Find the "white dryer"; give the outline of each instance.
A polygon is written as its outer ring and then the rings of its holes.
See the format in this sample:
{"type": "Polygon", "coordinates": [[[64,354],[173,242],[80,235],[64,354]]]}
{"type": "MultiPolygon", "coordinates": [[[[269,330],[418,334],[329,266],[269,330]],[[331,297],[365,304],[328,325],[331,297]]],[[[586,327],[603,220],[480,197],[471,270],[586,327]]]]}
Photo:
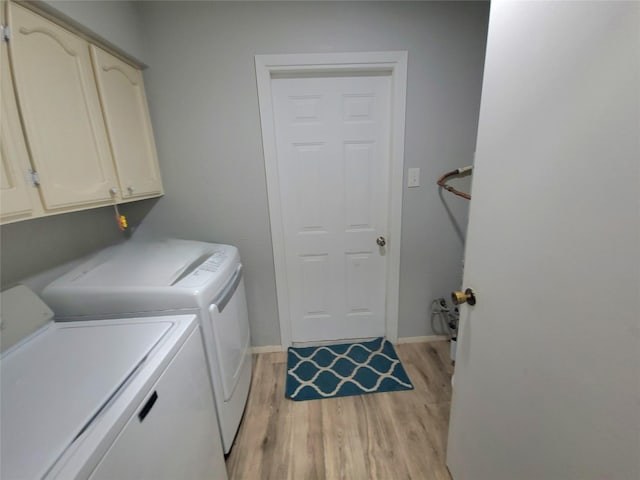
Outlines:
{"type": "Polygon", "coordinates": [[[182,315],[69,323],[50,322],[6,351],[0,360],[1,380],[1,452],[0,477],[8,479],[30,478],[65,479],[193,478],[227,479],[221,442],[216,430],[217,422],[196,315],[182,315]]]}
{"type": "Polygon", "coordinates": [[[132,241],[102,251],[47,286],[41,296],[55,313],[57,321],[71,321],[152,315],[195,313],[199,319],[213,387],[220,431],[225,453],[229,452],[238,429],[247,400],[251,378],[250,334],[242,269],[238,250],[234,246],[175,239],[168,239],[150,242],[132,241]]]}

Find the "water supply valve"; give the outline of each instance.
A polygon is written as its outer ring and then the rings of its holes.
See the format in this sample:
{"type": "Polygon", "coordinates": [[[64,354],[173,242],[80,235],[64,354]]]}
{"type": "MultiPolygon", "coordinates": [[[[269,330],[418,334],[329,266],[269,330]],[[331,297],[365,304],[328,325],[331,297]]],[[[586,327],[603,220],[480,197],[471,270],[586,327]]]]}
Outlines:
{"type": "Polygon", "coordinates": [[[456,291],[452,292],[451,297],[454,304],[457,305],[467,303],[472,306],[476,304],[476,298],[474,293],[471,288],[467,288],[464,292],[460,291],[456,291]]]}

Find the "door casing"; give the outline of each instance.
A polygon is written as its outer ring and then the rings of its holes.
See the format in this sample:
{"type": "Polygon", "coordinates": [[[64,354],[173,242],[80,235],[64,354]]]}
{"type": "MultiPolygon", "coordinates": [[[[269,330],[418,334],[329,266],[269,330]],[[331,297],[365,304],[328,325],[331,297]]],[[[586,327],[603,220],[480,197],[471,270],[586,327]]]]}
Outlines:
{"type": "Polygon", "coordinates": [[[386,295],[385,321],[387,338],[394,343],[397,339],[398,323],[402,198],[404,159],[404,141],[408,55],[406,51],[385,52],[255,55],[255,61],[267,187],[281,337],[281,344],[285,348],[291,345],[291,319],[289,309],[289,296],[285,260],[285,247],[277,163],[277,156],[271,85],[272,78],[276,76],[324,76],[334,74],[378,75],[382,72],[391,76],[391,92],[389,202],[386,295]]]}

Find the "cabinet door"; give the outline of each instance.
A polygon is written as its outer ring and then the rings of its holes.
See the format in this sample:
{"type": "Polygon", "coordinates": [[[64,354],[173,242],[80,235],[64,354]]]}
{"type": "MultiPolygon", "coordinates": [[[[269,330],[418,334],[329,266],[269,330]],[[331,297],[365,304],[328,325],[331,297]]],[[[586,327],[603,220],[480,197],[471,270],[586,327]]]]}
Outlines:
{"type": "Polygon", "coordinates": [[[16,91],[24,123],[25,132],[32,155],[32,161],[40,176],[42,197],[46,210],[59,209],[86,204],[103,204],[112,202],[110,189],[116,187],[115,172],[102,116],[87,42],[56,24],[12,2],[9,6],[9,21],[12,31],[10,46],[12,65],[16,82],[16,91]]]}
{"type": "Polygon", "coordinates": [[[123,199],[139,197],[162,193],[162,186],[157,162],[157,158],[144,87],[142,73],[114,56],[91,44],[91,53],[105,120],[115,162],[123,199]]]}
{"type": "Polygon", "coordinates": [[[90,476],[90,480],[137,479],[172,480],[176,479],[211,480],[227,480],[226,471],[210,379],[206,365],[200,332],[196,329],[180,350],[139,407],[90,476]]]}
{"type": "Polygon", "coordinates": [[[31,187],[27,184],[25,176],[28,172],[30,165],[28,153],[18,115],[9,66],[7,47],[3,43],[0,47],[0,148],[0,216],[2,221],[27,217],[33,212],[33,208],[29,190],[31,187]]]}

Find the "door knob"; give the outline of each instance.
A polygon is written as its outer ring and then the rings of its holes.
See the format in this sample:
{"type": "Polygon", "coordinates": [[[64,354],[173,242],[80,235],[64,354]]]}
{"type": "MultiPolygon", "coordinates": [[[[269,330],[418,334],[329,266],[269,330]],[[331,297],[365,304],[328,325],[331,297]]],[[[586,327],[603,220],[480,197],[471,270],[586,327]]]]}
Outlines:
{"type": "Polygon", "coordinates": [[[381,236],[376,239],[377,246],[383,247],[386,245],[386,241],[384,237],[382,236],[381,236]]]}
{"type": "Polygon", "coordinates": [[[467,303],[472,306],[476,304],[476,298],[474,293],[471,288],[467,288],[464,292],[460,291],[456,291],[452,292],[451,296],[452,300],[455,305],[459,305],[465,303],[467,303]]]}

